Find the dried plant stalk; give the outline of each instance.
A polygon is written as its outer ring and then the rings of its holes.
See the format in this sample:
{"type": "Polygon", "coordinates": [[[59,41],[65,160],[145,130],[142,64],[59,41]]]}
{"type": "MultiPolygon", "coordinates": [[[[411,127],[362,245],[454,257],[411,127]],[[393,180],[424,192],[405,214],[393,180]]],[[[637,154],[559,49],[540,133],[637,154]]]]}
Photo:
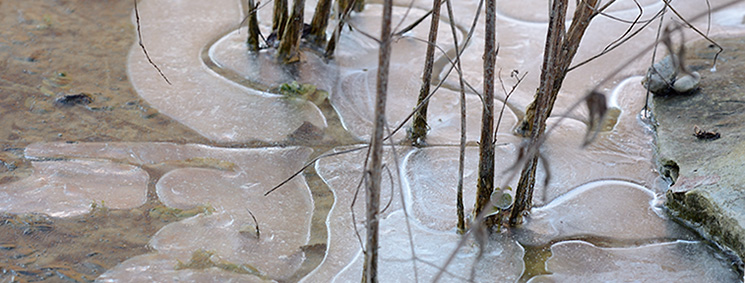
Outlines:
{"type": "Polygon", "coordinates": [[[551,8],[549,25],[539,86],[534,101],[529,105],[524,118],[518,130],[523,135],[530,139],[527,149],[526,163],[523,168],[516,192],[516,196],[510,217],[510,224],[515,225],[519,223],[523,214],[532,207],[532,198],[538,160],[538,149],[546,128],[546,121],[550,114],[557,96],[572,60],[576,52],[586,29],[591,21],[600,11],[597,7],[598,0],[583,0],[578,4],[569,30],[565,33],[564,23],[566,18],[567,0],[554,0],[551,8]]]}
{"type": "Polygon", "coordinates": [[[422,78],[422,83],[419,94],[417,105],[420,105],[418,110],[413,117],[413,123],[410,135],[410,139],[414,145],[423,145],[428,130],[427,119],[428,102],[426,100],[429,94],[431,85],[435,50],[440,17],[441,0],[433,0],[433,7],[431,11],[431,21],[428,39],[428,44],[425,56],[425,63],[422,78]]]}
{"type": "MultiPolygon", "coordinates": [[[[464,207],[463,198],[463,185],[464,167],[465,155],[466,133],[466,105],[465,88],[460,57],[460,49],[455,25],[452,20],[450,22],[451,32],[453,36],[453,43],[456,56],[455,61],[457,68],[459,82],[461,119],[460,124],[460,141],[459,146],[458,177],[456,201],[457,217],[457,230],[460,235],[466,232],[464,207]]],[[[454,19],[451,0],[446,0],[446,5],[449,19],[454,19]]]]}
{"type": "Polygon", "coordinates": [[[304,0],[295,0],[294,2],[292,14],[287,21],[284,33],[281,38],[278,50],[278,57],[283,64],[287,64],[296,62],[300,60],[300,51],[299,51],[301,36],[303,27],[304,11],[304,0]]]}
{"type": "Polygon", "coordinates": [[[326,29],[328,25],[328,19],[329,19],[332,1],[330,0],[320,0],[317,4],[310,26],[310,31],[307,37],[307,40],[318,47],[322,47],[326,41],[326,29]]]}
{"type": "Polygon", "coordinates": [[[377,275],[379,226],[380,189],[382,173],[382,158],[383,152],[382,147],[385,124],[385,113],[391,45],[392,0],[386,0],[384,3],[381,31],[378,68],[376,88],[377,91],[376,96],[374,130],[371,142],[371,153],[369,165],[367,171],[370,177],[368,182],[367,191],[367,242],[364,262],[363,281],[373,283],[378,282],[377,275]]]}
{"type": "Polygon", "coordinates": [[[247,43],[249,52],[254,53],[259,51],[259,31],[257,15],[257,6],[253,0],[248,0],[248,8],[249,6],[248,15],[248,36],[247,43]]]}
{"type": "MultiPolygon", "coordinates": [[[[483,103],[481,137],[479,147],[480,152],[479,157],[479,176],[477,186],[477,197],[474,209],[474,216],[483,215],[482,211],[487,209],[494,186],[495,169],[494,143],[492,142],[494,117],[494,87],[496,56],[496,0],[487,0],[485,12],[485,40],[483,70],[483,103]]],[[[495,217],[494,217],[484,223],[489,226],[496,224],[494,221],[495,217]]]]}
{"type": "Polygon", "coordinates": [[[288,7],[287,0],[274,0],[273,12],[272,29],[272,33],[277,35],[277,40],[281,40],[281,36],[283,35],[288,16],[288,7]]]}
{"type": "Polygon", "coordinates": [[[364,7],[364,0],[339,0],[340,11],[344,11],[348,8],[350,8],[356,12],[360,12],[363,11],[364,7]]]}

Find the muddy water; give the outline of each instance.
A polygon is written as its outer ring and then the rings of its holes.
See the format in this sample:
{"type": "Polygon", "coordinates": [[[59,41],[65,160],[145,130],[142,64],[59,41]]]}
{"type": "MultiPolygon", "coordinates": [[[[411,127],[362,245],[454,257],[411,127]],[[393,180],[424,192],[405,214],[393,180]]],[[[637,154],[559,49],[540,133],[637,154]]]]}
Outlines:
{"type": "MultiPolygon", "coordinates": [[[[355,197],[365,151],[356,151],[322,159],[297,178],[268,196],[263,194],[314,156],[359,147],[370,135],[377,46],[361,32],[376,35],[380,5],[372,4],[351,20],[356,31],[344,33],[334,60],[326,63],[309,50],[301,63],[289,69],[274,66],[272,50],[250,57],[244,51],[239,1],[143,1],[139,4],[144,39],[149,52],[173,84],[169,86],[146,61],[133,36],[131,7],[124,4],[44,3],[31,1],[1,5],[7,27],[0,50],[8,63],[2,83],[4,149],[0,209],[5,212],[0,230],[3,275],[12,280],[120,280],[259,281],[268,279],[311,282],[360,281],[362,253],[355,230],[363,234],[363,198],[355,197]],[[285,99],[276,94],[276,86],[295,80],[328,92],[328,99],[285,99]],[[54,102],[57,98],[77,94],[93,98],[92,103],[64,106],[54,102]]],[[[472,275],[478,281],[580,281],[617,280],[725,282],[738,280],[727,260],[694,234],[668,219],[658,207],[664,184],[653,170],[650,132],[637,116],[644,103],[640,76],[650,59],[635,61],[600,88],[609,95],[613,121],[590,147],[580,149],[586,125],[584,109],[565,114],[581,95],[611,73],[621,62],[646,48],[655,32],[651,27],[640,33],[639,39],[569,74],[551,122],[558,125],[545,145],[541,181],[550,173],[548,187],[538,187],[534,202],[537,206],[521,228],[507,229],[484,245],[481,261],[475,261],[479,245],[471,240],[459,248],[455,229],[454,194],[459,126],[457,80],[440,73],[446,85],[431,98],[429,147],[413,148],[402,145],[388,148],[384,199],[389,202],[381,220],[381,277],[386,281],[430,281],[442,269],[445,281],[465,281],[472,275]],[[442,268],[451,252],[455,260],[442,268]]],[[[523,7],[499,6],[499,63],[508,89],[515,82],[506,75],[513,69],[528,75],[510,98],[498,131],[498,182],[504,187],[515,185],[508,169],[514,161],[520,140],[511,134],[537,84],[546,16],[543,1],[526,1],[523,7]]],[[[422,24],[394,43],[387,122],[396,127],[414,106],[425,45],[414,38],[426,38],[427,26],[422,24]]],[[[473,204],[480,110],[478,95],[468,92],[466,208],[473,204]]],[[[575,62],[594,56],[629,26],[599,17],[590,29],[575,62]]],[[[479,91],[482,41],[479,28],[463,56],[465,78],[479,91]]],[[[742,5],[716,14],[711,34],[742,34],[742,5]]],[[[425,13],[431,3],[400,1],[393,14],[403,27],[425,13]]],[[[461,43],[476,12],[476,1],[459,1],[455,18],[442,21],[456,23],[461,43]]],[[[622,1],[610,9],[614,16],[633,20],[637,8],[622,1]]],[[[699,4],[683,3],[677,7],[686,17],[698,11],[699,4]]],[[[448,51],[453,34],[441,27],[440,43],[448,51]]],[[[649,18],[661,4],[644,0],[644,17],[649,18]]],[[[271,12],[265,8],[259,14],[266,35],[271,12]]],[[[403,131],[393,136],[399,142],[406,136],[403,131]]],[[[313,1],[308,1],[306,11],[313,11],[313,1]]],[[[500,92],[498,106],[507,99],[500,92]]]]}

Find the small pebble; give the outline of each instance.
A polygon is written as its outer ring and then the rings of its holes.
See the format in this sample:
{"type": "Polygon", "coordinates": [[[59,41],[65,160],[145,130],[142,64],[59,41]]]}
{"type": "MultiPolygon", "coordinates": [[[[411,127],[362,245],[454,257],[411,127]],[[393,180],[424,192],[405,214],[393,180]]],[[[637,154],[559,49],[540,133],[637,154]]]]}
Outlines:
{"type": "Polygon", "coordinates": [[[684,93],[688,92],[697,88],[701,77],[699,73],[694,71],[690,74],[683,75],[674,82],[673,87],[674,90],[679,93],[684,93]]]}
{"type": "Polygon", "coordinates": [[[668,88],[670,84],[675,78],[675,68],[673,64],[671,56],[667,56],[661,60],[653,65],[653,68],[649,68],[647,76],[642,83],[647,88],[654,93],[661,93],[665,92],[668,88]]]}

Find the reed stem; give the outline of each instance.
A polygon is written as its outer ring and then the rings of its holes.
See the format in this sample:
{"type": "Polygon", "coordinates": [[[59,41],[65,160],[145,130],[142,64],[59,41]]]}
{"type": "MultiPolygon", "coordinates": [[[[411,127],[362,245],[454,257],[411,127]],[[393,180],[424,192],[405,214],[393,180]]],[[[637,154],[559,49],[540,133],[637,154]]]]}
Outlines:
{"type": "Polygon", "coordinates": [[[287,21],[284,33],[281,38],[278,50],[278,59],[284,64],[288,64],[300,61],[300,51],[299,49],[303,26],[304,14],[304,4],[305,0],[295,0],[294,2],[292,14],[287,21]]]}
{"type": "Polygon", "coordinates": [[[320,0],[317,4],[310,27],[310,32],[306,39],[307,40],[318,47],[322,47],[326,41],[326,31],[328,24],[328,20],[330,15],[332,0],[320,0]]]}
{"type": "Polygon", "coordinates": [[[539,86],[533,102],[529,105],[524,118],[517,131],[530,139],[526,152],[532,156],[525,156],[527,160],[522,170],[516,193],[515,201],[510,216],[510,225],[520,224],[522,215],[532,207],[532,198],[538,162],[538,152],[546,127],[546,121],[550,114],[572,60],[576,53],[584,33],[590,22],[598,12],[598,0],[582,0],[577,6],[570,28],[565,34],[565,25],[567,0],[554,0],[550,12],[550,19],[539,86]]]}
{"type": "Polygon", "coordinates": [[[259,31],[257,15],[257,6],[254,0],[248,0],[248,35],[247,41],[248,49],[249,53],[255,53],[259,51],[259,31]]]}
{"type": "Polygon", "coordinates": [[[425,55],[425,63],[422,78],[422,83],[419,94],[417,105],[419,105],[419,110],[414,114],[412,128],[410,132],[410,138],[413,145],[418,146],[423,145],[428,130],[427,117],[427,113],[428,105],[427,98],[429,95],[432,78],[434,59],[434,54],[437,41],[437,37],[440,18],[440,14],[441,0],[433,0],[433,5],[431,13],[431,19],[427,49],[425,55]]]}
{"type": "Polygon", "coordinates": [[[383,153],[382,146],[385,124],[385,112],[391,48],[391,31],[392,9],[392,0],[385,0],[384,3],[381,31],[376,89],[376,96],[374,130],[371,142],[371,153],[368,171],[369,175],[367,194],[367,242],[364,263],[363,282],[374,283],[378,282],[377,272],[378,266],[379,221],[380,191],[382,172],[382,159],[383,153]]]}
{"type": "MultiPolygon", "coordinates": [[[[480,152],[479,157],[479,176],[477,186],[477,197],[474,209],[474,216],[481,215],[483,210],[488,208],[491,195],[494,189],[494,179],[495,175],[494,162],[495,162],[493,137],[494,109],[494,89],[496,57],[496,0],[487,0],[485,12],[485,37],[483,71],[483,101],[482,120],[481,137],[479,147],[480,152]]],[[[490,217],[484,222],[487,227],[494,226],[496,217],[490,217]]]]}

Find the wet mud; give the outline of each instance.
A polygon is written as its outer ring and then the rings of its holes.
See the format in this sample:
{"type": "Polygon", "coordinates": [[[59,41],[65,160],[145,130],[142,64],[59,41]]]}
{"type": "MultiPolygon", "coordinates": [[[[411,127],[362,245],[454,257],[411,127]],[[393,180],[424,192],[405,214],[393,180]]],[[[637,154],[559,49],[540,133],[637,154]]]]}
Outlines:
{"type": "MultiPolygon", "coordinates": [[[[126,58],[135,36],[131,22],[132,1],[2,1],[0,5],[0,17],[3,27],[0,31],[0,144],[0,184],[5,184],[25,178],[31,174],[31,163],[24,158],[23,149],[31,143],[46,141],[75,142],[110,141],[167,141],[181,143],[211,143],[207,139],[155,110],[134,91],[127,77],[126,58]]],[[[0,217],[0,266],[4,278],[25,282],[91,281],[107,270],[127,259],[150,251],[147,245],[153,234],[169,223],[185,218],[189,214],[159,213],[156,218],[149,212],[167,209],[152,195],[145,204],[130,210],[108,209],[105,203],[90,203],[96,207],[90,214],[75,217],[57,218],[39,214],[15,214],[3,213],[0,217]]]]}

